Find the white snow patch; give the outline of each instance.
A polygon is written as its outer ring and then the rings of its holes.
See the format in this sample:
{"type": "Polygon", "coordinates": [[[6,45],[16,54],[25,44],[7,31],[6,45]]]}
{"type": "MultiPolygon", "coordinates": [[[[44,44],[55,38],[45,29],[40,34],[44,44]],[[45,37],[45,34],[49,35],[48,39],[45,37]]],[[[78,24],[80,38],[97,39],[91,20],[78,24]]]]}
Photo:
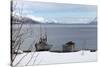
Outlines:
{"type": "Polygon", "coordinates": [[[42,52],[37,52],[25,53],[18,55],[13,63],[13,65],[19,66],[32,65],[46,64],[50,64],[65,63],[80,62],[89,62],[96,61],[96,52],[84,51],[73,52],[67,53],[61,53],[51,52],[46,51],[42,52]],[[18,63],[19,61],[23,56],[25,56],[20,63],[18,63]],[[30,61],[28,64],[29,59],[30,61]],[[33,58],[32,56],[33,54],[33,58]]]}
{"type": "Polygon", "coordinates": [[[44,18],[39,16],[28,15],[26,16],[34,20],[44,23],[45,21],[45,19],[44,18]]]}

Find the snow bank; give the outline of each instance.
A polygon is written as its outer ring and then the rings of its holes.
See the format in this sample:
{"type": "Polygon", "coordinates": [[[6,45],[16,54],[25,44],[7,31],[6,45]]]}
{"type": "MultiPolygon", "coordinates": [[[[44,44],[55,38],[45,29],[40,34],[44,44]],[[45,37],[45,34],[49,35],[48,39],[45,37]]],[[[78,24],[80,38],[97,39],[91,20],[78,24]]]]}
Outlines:
{"type": "Polygon", "coordinates": [[[43,52],[37,52],[25,53],[18,55],[13,63],[13,65],[18,66],[33,65],[46,64],[50,64],[65,63],[80,62],[91,62],[89,61],[93,62],[91,61],[96,61],[96,52],[84,51],[73,52],[67,53],[58,53],[45,51],[43,52]],[[22,59],[21,58],[24,56],[24,58],[22,59]],[[18,61],[20,61],[21,59],[21,62],[18,61]]]}

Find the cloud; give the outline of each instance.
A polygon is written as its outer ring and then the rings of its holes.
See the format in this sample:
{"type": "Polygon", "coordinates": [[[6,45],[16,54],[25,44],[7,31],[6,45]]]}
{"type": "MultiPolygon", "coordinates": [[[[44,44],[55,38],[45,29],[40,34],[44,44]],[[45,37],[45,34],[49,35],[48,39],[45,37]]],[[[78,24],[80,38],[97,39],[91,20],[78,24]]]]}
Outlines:
{"type": "Polygon", "coordinates": [[[36,2],[32,1],[34,2],[28,1],[17,0],[14,2],[17,2],[17,4],[16,8],[15,13],[20,13],[16,15],[18,15],[25,16],[37,21],[39,21],[43,23],[48,22],[64,23],[87,23],[92,20],[92,18],[96,17],[97,13],[96,10],[97,12],[97,6],[91,5],[82,5],[70,4],[66,4],[52,3],[36,2]],[[21,7],[22,9],[23,7],[22,14],[20,14],[21,7]],[[84,17],[86,17],[86,18],[83,18],[84,17]],[[81,17],[82,17],[81,19],[80,17],[81,17]],[[89,17],[88,19],[87,17],[89,17]]]}
{"type": "Polygon", "coordinates": [[[17,8],[19,8],[23,7],[23,9],[27,11],[32,10],[34,12],[40,12],[45,13],[45,12],[49,13],[52,12],[50,13],[55,12],[55,13],[58,12],[74,12],[72,11],[77,12],[93,12],[97,11],[97,6],[89,5],[83,5],[69,4],[65,4],[59,3],[61,4],[57,3],[51,3],[39,2],[25,1],[27,0],[23,1],[22,0],[20,1],[18,0],[17,3],[17,8]]]}

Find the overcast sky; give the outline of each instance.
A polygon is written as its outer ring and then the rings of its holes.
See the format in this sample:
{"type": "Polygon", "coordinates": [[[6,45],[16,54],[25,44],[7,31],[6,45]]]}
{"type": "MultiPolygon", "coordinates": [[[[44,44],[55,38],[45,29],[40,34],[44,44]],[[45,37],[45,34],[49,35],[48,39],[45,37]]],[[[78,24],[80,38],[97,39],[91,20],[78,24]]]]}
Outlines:
{"type": "Polygon", "coordinates": [[[13,5],[17,4],[16,5],[16,10],[13,12],[20,13],[18,12],[22,9],[20,8],[23,8],[23,12],[22,10],[23,15],[27,16],[40,21],[53,21],[61,23],[81,23],[88,22],[94,18],[95,18],[97,14],[96,15],[97,11],[97,6],[93,5],[84,5],[72,4],[68,4],[54,3],[48,3],[40,2],[26,1],[21,2],[23,1],[17,1],[15,4],[15,1],[13,5]],[[84,21],[82,19],[83,17],[84,21]]]}

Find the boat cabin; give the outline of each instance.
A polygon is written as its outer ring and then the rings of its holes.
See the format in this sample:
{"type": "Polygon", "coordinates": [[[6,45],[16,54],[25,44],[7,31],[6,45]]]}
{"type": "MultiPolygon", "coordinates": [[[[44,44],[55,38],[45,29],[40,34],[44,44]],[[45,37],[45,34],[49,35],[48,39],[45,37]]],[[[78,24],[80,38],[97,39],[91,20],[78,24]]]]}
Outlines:
{"type": "Polygon", "coordinates": [[[36,51],[48,51],[49,49],[49,47],[47,43],[47,38],[40,38],[39,42],[35,44],[36,51]]]}
{"type": "Polygon", "coordinates": [[[63,45],[63,52],[73,52],[75,48],[75,43],[71,41],[68,42],[63,45]]]}

